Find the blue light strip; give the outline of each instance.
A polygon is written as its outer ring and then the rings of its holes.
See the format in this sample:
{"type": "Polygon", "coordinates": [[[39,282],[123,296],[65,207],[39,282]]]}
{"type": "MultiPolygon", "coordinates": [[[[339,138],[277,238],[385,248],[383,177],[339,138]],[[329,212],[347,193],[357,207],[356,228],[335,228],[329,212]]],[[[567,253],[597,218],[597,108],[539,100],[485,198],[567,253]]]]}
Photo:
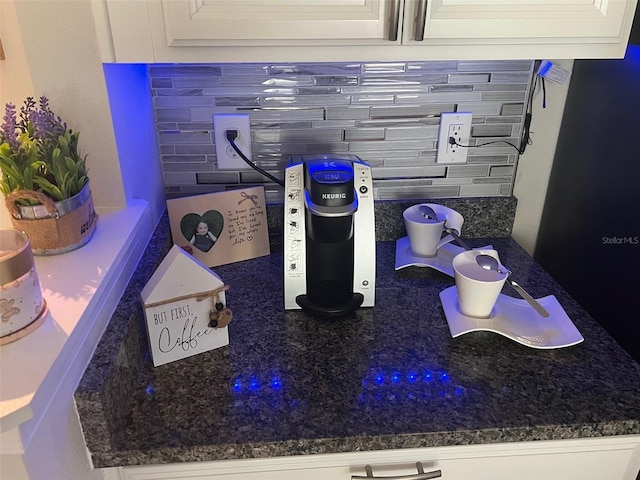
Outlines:
{"type": "Polygon", "coordinates": [[[624,60],[629,62],[640,68],[640,45],[628,45],[624,59],[624,60]]]}

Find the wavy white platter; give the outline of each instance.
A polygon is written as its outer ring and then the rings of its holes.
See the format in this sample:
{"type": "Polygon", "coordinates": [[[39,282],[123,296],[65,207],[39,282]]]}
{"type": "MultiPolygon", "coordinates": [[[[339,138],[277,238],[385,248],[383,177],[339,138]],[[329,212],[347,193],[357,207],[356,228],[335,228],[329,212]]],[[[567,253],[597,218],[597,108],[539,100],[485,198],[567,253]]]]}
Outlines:
{"type": "MultiPolygon", "coordinates": [[[[426,257],[415,255],[412,251],[409,244],[409,240],[406,236],[396,240],[395,271],[409,266],[428,267],[454,277],[454,273],[452,265],[452,261],[455,256],[466,250],[452,243],[447,243],[438,249],[436,255],[432,257],[426,257]]],[[[491,244],[477,249],[492,249],[491,244]]]]}
{"type": "Polygon", "coordinates": [[[490,317],[485,319],[465,316],[459,311],[456,286],[452,286],[440,292],[440,297],[451,334],[453,338],[473,331],[488,331],[500,334],[526,346],[539,349],[551,349],[571,346],[582,342],[584,339],[555,297],[551,295],[537,299],[547,310],[550,315],[547,319],[541,316],[524,300],[512,298],[504,294],[500,294],[490,317]]]}

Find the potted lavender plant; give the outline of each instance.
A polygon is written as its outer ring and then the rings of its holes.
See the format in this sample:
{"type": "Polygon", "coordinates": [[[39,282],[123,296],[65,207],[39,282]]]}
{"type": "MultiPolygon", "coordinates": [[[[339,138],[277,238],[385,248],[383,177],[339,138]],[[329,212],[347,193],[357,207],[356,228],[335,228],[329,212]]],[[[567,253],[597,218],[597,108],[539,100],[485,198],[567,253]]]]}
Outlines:
{"type": "Polygon", "coordinates": [[[37,103],[32,97],[27,97],[19,111],[10,102],[6,106],[0,133],[0,190],[3,194],[15,228],[26,232],[29,237],[35,254],[46,255],[62,253],[78,248],[89,241],[95,229],[97,221],[89,186],[85,157],[80,155],[78,147],[79,133],[71,130],[63,120],[52,111],[47,98],[42,96],[37,103]]]}

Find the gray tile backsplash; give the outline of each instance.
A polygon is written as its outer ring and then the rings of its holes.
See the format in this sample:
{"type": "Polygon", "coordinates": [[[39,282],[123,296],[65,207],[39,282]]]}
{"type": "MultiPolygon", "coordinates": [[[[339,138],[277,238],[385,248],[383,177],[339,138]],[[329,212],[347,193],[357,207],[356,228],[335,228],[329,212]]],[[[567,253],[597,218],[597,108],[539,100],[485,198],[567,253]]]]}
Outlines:
{"type": "Polygon", "coordinates": [[[471,145],[477,146],[489,141],[502,140],[518,145],[533,71],[533,61],[435,61],[421,62],[274,64],[243,64],[149,65],[149,71],[166,197],[211,193],[239,186],[264,185],[268,201],[282,201],[282,188],[252,170],[233,171],[217,170],[212,117],[216,113],[249,113],[251,122],[252,160],[280,179],[291,153],[345,153],[357,155],[373,167],[375,195],[377,199],[442,198],[511,195],[518,157],[517,150],[503,142],[469,149],[467,164],[446,166],[435,164],[439,119],[441,112],[473,112],[471,145]]]}

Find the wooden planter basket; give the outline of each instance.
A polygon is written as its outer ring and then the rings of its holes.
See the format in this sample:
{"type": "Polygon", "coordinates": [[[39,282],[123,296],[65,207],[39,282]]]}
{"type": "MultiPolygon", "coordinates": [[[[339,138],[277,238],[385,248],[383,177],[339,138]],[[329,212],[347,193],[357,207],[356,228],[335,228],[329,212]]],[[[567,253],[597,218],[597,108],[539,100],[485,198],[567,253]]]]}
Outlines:
{"type": "Polygon", "coordinates": [[[54,202],[47,196],[39,192],[28,190],[20,190],[13,192],[6,197],[6,204],[11,216],[14,228],[23,231],[28,235],[34,255],[51,255],[65,253],[79,248],[87,243],[91,238],[97,225],[98,217],[94,207],[88,182],[83,189],[75,196],[59,202],[54,202]],[[38,201],[40,205],[28,207],[17,205],[17,200],[28,199],[38,201]]]}

